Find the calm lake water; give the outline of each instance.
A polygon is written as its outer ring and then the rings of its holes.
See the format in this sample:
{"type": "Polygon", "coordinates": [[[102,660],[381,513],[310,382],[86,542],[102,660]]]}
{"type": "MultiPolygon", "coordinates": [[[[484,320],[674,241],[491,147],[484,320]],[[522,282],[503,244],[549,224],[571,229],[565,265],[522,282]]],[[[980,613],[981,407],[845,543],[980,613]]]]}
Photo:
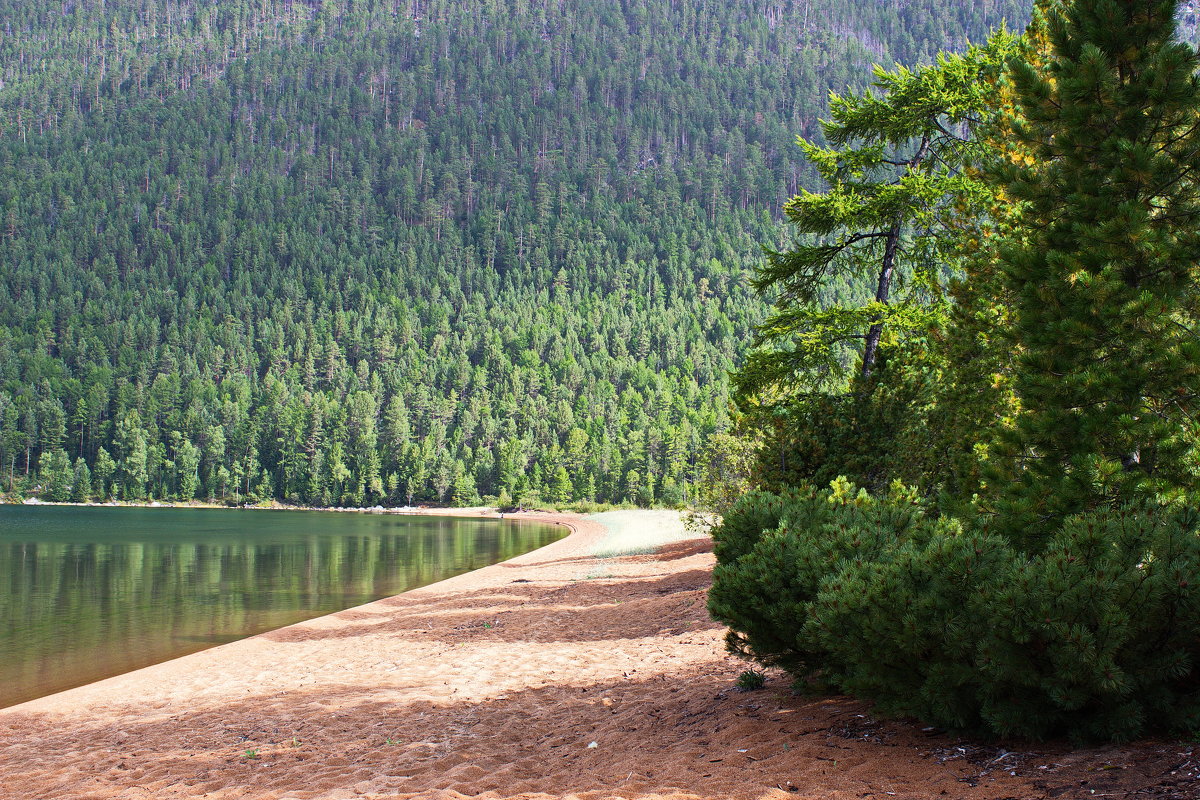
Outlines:
{"type": "Polygon", "coordinates": [[[527,552],[564,536],[564,530],[550,525],[491,520],[294,511],[0,506],[0,708],[16,703],[427,584],[527,552]]]}

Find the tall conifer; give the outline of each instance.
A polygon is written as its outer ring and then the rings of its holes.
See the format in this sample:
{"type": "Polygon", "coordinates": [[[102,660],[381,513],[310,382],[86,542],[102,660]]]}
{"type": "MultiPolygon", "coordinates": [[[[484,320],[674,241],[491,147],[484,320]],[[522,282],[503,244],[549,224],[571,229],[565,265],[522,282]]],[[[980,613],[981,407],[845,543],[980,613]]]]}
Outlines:
{"type": "Polygon", "coordinates": [[[986,46],[970,48],[965,54],[939,54],[937,63],[912,70],[899,66],[890,71],[876,66],[872,91],[830,97],[830,120],[821,123],[828,147],[799,137],[798,145],[827,187],[822,193],[803,190],[785,206],[785,214],[802,238],[789,251],[771,252],[754,281],[756,288],[778,290],[777,312],[758,327],[757,348],[733,379],[742,400],[798,389],[807,392],[827,384],[842,389],[848,377],[847,352],[858,349],[858,377],[869,380],[886,332],[923,330],[941,321],[948,203],[973,200],[978,187],[961,169],[972,148],[968,134],[991,102],[988,77],[996,75],[1014,41],[1004,30],[994,34],[986,46]],[[839,284],[843,299],[829,302],[839,284]]]}
{"type": "Polygon", "coordinates": [[[1045,18],[1050,54],[1044,69],[1014,58],[1010,72],[1017,103],[1012,128],[1018,142],[999,175],[1009,197],[1021,204],[1018,232],[1000,252],[1000,279],[1012,304],[1008,336],[1015,352],[1015,389],[1021,406],[1008,440],[1012,472],[997,505],[1004,528],[1028,544],[1037,540],[1038,532],[1068,513],[1149,493],[1179,494],[1195,484],[1197,449],[1195,416],[1200,382],[1200,345],[1196,342],[1197,268],[1200,258],[1200,98],[1196,52],[1174,39],[1178,2],[1154,0],[1089,0],[1050,6],[1045,18]]]}

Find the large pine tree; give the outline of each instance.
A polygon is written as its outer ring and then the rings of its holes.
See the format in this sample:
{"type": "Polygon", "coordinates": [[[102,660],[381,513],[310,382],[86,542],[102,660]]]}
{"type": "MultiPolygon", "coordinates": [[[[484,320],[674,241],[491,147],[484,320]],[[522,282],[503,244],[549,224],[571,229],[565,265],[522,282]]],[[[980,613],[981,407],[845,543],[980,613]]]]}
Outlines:
{"type": "Polygon", "coordinates": [[[785,215],[800,236],[791,250],[771,252],[756,276],[755,288],[778,290],[777,312],[758,328],[758,347],[734,379],[743,399],[784,390],[810,391],[828,385],[841,388],[849,376],[847,352],[857,351],[858,376],[864,381],[870,378],[885,331],[922,329],[941,319],[948,203],[964,203],[978,187],[962,171],[964,158],[973,151],[968,132],[988,107],[990,83],[1013,44],[1012,36],[1000,30],[983,46],[972,47],[964,54],[940,54],[935,64],[915,68],[875,69],[872,90],[830,97],[830,119],[821,123],[827,146],[799,137],[797,142],[824,185],[824,192],[802,191],[785,205],[785,215]]]}
{"type": "Polygon", "coordinates": [[[1021,406],[1010,435],[1011,484],[1001,488],[998,506],[1005,529],[1030,543],[1052,521],[1090,506],[1128,500],[1143,493],[1179,494],[1195,484],[1197,396],[1200,389],[1200,345],[1196,342],[1197,266],[1200,261],[1200,89],[1195,50],[1175,40],[1177,2],[1153,0],[1088,0],[1049,7],[1046,22],[1051,56],[1043,70],[1014,59],[1011,72],[1017,108],[1012,128],[1018,143],[1000,175],[1008,197],[1021,204],[1019,232],[1001,253],[1001,278],[1013,303],[1009,340],[1016,353],[1015,387],[1021,406]]]}

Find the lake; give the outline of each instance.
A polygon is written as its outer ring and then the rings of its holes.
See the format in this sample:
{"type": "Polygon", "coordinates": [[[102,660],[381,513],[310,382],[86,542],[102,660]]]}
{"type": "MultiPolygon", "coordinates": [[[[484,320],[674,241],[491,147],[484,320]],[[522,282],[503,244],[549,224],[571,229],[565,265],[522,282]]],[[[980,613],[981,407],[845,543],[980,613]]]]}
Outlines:
{"type": "Polygon", "coordinates": [[[325,512],[172,508],[56,507],[0,506],[0,708],[407,590],[516,556],[562,538],[566,529],[544,524],[464,518],[325,512]]]}

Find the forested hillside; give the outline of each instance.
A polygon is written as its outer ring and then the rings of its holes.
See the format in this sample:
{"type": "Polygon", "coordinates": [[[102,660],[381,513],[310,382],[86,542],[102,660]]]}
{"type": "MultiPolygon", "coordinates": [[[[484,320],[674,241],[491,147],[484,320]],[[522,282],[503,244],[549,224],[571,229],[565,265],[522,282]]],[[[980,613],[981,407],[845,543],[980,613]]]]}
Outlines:
{"type": "Polygon", "coordinates": [[[248,497],[319,503],[471,502],[481,495],[674,503],[687,499],[707,437],[727,427],[727,377],[767,308],[746,283],[764,244],[781,243],[780,205],[813,179],[793,139],[817,136],[829,89],[865,83],[872,62],[922,63],[1006,20],[1023,26],[1029,0],[785,1],[570,0],[242,2],[0,0],[0,462],[8,488],[53,498],[248,497]]]}

